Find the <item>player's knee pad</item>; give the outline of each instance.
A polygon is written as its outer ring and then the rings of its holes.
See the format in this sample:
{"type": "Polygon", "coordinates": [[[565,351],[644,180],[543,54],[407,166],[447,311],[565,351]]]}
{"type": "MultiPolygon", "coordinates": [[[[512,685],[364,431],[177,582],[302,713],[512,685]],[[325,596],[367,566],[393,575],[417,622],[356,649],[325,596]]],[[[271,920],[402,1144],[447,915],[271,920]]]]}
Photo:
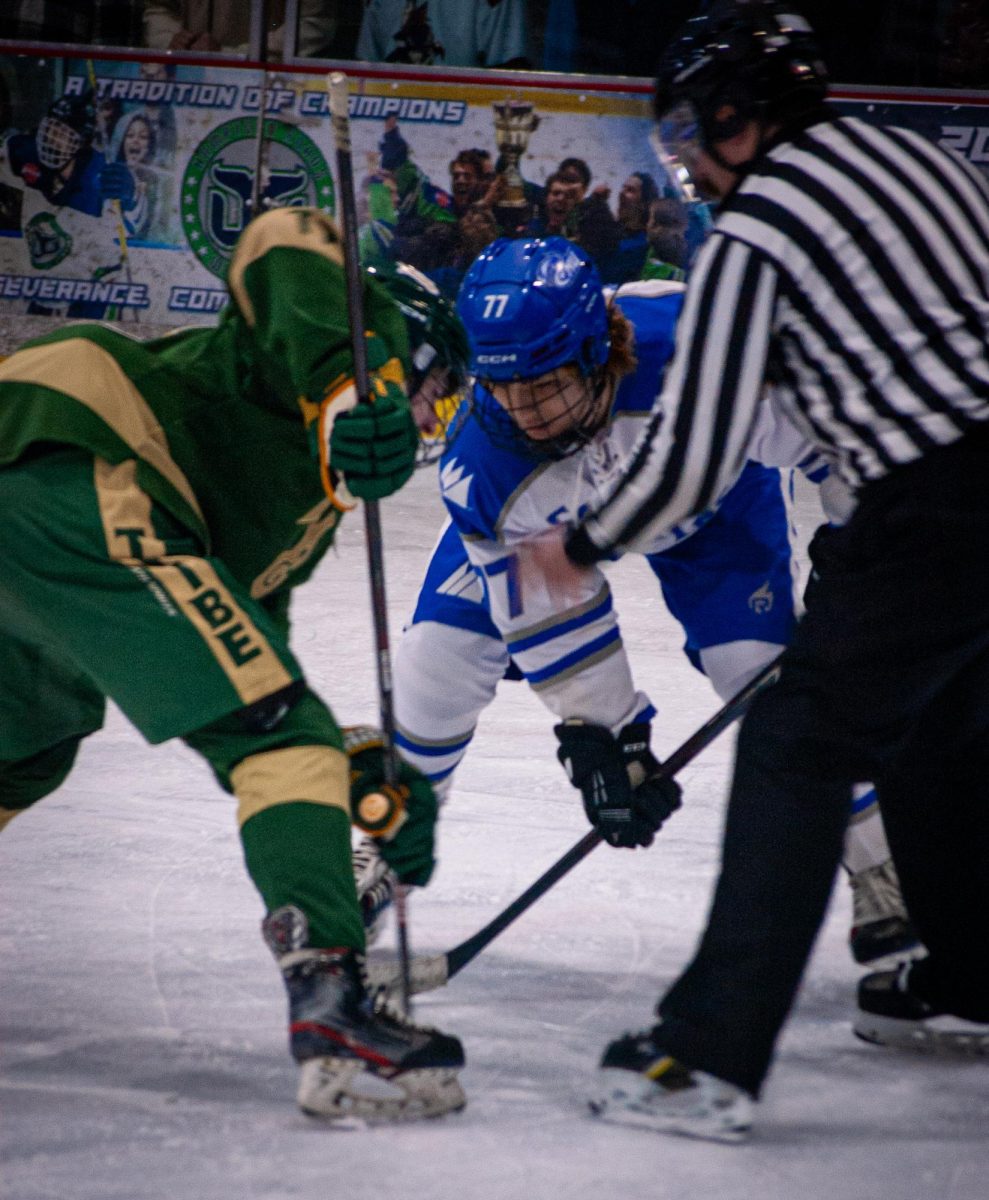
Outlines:
{"type": "Polygon", "coordinates": [[[16,814],[55,790],[62,784],[69,773],[76,757],[82,737],[71,737],[28,757],[17,760],[0,760],[0,826],[16,814]]]}
{"type": "Polygon", "coordinates": [[[293,798],[345,806],[348,788],[339,786],[338,774],[347,775],[342,733],[330,709],[301,681],[185,735],[185,742],[208,761],[223,788],[240,796],[247,790],[252,797],[247,809],[259,809],[293,798]],[[320,769],[313,764],[323,756],[311,754],[314,748],[328,753],[334,781],[329,800],[317,778],[320,769]]]}
{"type": "Polygon", "coordinates": [[[350,773],[349,760],[344,752],[328,744],[284,746],[251,754],[230,770],[231,787],[238,800],[238,825],[242,828],[253,816],[285,804],[309,804],[342,810],[350,820],[350,773]]]}
{"type": "Polygon", "coordinates": [[[307,692],[307,685],[304,679],[294,681],[285,687],[239,710],[236,715],[243,728],[251,733],[267,733],[278,727],[307,692]]]}

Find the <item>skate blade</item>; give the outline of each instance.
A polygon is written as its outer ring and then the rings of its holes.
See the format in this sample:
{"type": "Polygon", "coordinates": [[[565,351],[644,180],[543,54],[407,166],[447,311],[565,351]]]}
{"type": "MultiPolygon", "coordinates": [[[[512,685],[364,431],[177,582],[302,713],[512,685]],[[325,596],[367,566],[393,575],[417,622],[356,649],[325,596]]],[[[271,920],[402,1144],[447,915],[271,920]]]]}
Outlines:
{"type": "Polygon", "coordinates": [[[889,1048],[902,1049],[924,1054],[960,1057],[977,1057],[989,1055],[989,1025],[969,1022],[953,1017],[931,1018],[923,1023],[867,1014],[859,1014],[853,1025],[853,1032],[861,1041],[889,1048]]]}
{"type": "Polygon", "coordinates": [[[696,1095],[694,1091],[669,1093],[632,1072],[607,1068],[599,1072],[602,1086],[597,1096],[588,1101],[591,1114],[609,1123],[699,1139],[733,1143],[745,1142],[751,1131],[752,1100],[742,1092],[712,1096],[701,1089],[696,1095]]]}
{"type": "Polygon", "coordinates": [[[362,1060],[327,1057],[310,1059],[301,1065],[297,1104],[306,1115],[333,1123],[334,1127],[357,1129],[376,1124],[402,1122],[436,1117],[464,1108],[466,1097],[458,1080],[455,1067],[413,1069],[388,1077],[381,1075],[362,1060]]]}

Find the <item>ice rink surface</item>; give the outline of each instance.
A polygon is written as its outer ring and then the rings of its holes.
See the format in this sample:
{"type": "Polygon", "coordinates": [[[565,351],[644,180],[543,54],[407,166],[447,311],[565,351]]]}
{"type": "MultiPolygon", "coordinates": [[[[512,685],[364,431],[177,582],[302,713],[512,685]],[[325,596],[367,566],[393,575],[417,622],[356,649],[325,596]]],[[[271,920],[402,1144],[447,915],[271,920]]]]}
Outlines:
{"type": "MultiPolygon", "coordinates": [[[[934,1060],[866,1047],[850,1034],[857,969],[846,948],[851,897],[841,880],[748,1145],[721,1146],[602,1125],[586,1114],[585,1099],[604,1043],[623,1031],[648,1026],[657,994],[688,959],[704,919],[714,872],[733,735],[726,734],[681,774],[685,803],[647,852],[600,847],[442,990],[416,999],[415,1016],[463,1037],[467,1110],[431,1123],[358,1132],[333,1131],[294,1110],[295,1069],[286,1051],[285,1001],[279,976],[259,936],[260,902],[242,866],[230,799],[217,789],[204,765],[179,744],[149,749],[114,709],[104,731],[89,740],[67,785],[9,826],[0,840],[0,1055],[0,1199],[9,1200],[730,1200],[985,1200],[989,1195],[989,1063],[934,1060]]],[[[439,867],[430,888],[414,893],[410,906],[413,951],[443,952],[486,923],[587,831],[581,805],[555,760],[551,718],[522,684],[505,683],[483,721],[441,822],[439,867]]],[[[313,683],[345,723],[377,718],[363,521],[356,513],[294,607],[295,647],[313,683]]],[[[665,756],[719,707],[713,692],[680,654],[680,636],[643,564],[625,560],[610,571],[638,681],[659,706],[653,748],[665,756]]],[[[382,507],[392,638],[397,640],[441,519],[434,481],[428,471],[382,507]]],[[[815,522],[814,500],[801,496],[796,513],[804,537],[815,522]]]]}

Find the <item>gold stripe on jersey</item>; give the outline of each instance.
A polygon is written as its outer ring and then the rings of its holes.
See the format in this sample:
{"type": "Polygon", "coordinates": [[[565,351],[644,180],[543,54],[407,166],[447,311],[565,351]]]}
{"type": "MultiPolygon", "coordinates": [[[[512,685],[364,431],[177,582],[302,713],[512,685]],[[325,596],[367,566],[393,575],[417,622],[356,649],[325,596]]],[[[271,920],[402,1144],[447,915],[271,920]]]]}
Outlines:
{"type": "Polygon", "coordinates": [[[254,579],[249,590],[253,599],[261,599],[283,585],[291,573],[304,565],[321,544],[325,536],[333,530],[339,522],[344,510],[332,497],[321,501],[297,520],[296,524],[303,527],[304,533],[293,546],[281,552],[272,563],[254,579]]]}
{"type": "Polygon", "coordinates": [[[349,789],[350,769],[348,755],[337,749],[323,744],[281,748],[257,753],[241,761],[230,773],[231,784],[238,799],[238,823],[241,828],[252,816],[280,804],[305,802],[340,808],[350,816],[349,789]]]}
{"type": "Polygon", "coordinates": [[[168,556],[156,562],[146,562],[139,564],[154,583],[160,586],[178,609],[198,631],[245,706],[287,687],[292,681],[292,677],[266,638],[234,597],[209,561],[195,556],[168,556]]]}
{"type": "Polygon", "coordinates": [[[168,482],[206,526],[196,495],[187,478],[173,458],[165,433],[155,414],[110,353],[87,339],[73,338],[20,350],[0,366],[0,382],[21,382],[56,390],[86,406],[144,461],[168,482]]]}
{"type": "Polygon", "coordinates": [[[167,546],[157,535],[151,519],[152,500],[137,484],[137,462],[133,459],[114,465],[97,456],[94,461],[94,483],[109,555],[114,560],[139,560],[143,562],[160,559],[167,553],[167,546]]]}
{"type": "Polygon", "coordinates": [[[340,267],[344,265],[343,252],[337,227],[327,215],[318,209],[285,207],[271,210],[250,223],[243,232],[234,251],[227,274],[228,288],[249,326],[253,328],[256,323],[256,315],[245,285],[244,276],[249,266],[274,248],[298,248],[321,254],[340,267]]]}

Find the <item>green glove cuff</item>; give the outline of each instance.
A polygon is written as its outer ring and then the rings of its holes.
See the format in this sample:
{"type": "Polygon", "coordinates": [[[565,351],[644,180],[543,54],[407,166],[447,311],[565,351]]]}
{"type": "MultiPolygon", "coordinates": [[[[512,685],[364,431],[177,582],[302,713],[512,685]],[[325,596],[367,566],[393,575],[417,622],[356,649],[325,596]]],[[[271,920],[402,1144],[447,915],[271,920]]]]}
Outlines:
{"type": "Polygon", "coordinates": [[[437,801],[431,785],[424,775],[408,763],[399,761],[396,780],[393,785],[385,783],[385,758],[383,738],[379,730],[366,725],[343,728],[344,747],[351,761],[351,806],[354,823],[378,841],[382,856],[403,883],[421,886],[428,882],[434,868],[434,834],[438,811],[437,801]]]}
{"type": "Polygon", "coordinates": [[[359,403],[335,418],[330,437],[330,459],[333,469],[342,473],[352,494],[363,499],[379,499],[396,491],[408,480],[414,470],[419,437],[407,398],[401,388],[389,381],[384,384],[384,392],[371,403],[359,403]]]}

